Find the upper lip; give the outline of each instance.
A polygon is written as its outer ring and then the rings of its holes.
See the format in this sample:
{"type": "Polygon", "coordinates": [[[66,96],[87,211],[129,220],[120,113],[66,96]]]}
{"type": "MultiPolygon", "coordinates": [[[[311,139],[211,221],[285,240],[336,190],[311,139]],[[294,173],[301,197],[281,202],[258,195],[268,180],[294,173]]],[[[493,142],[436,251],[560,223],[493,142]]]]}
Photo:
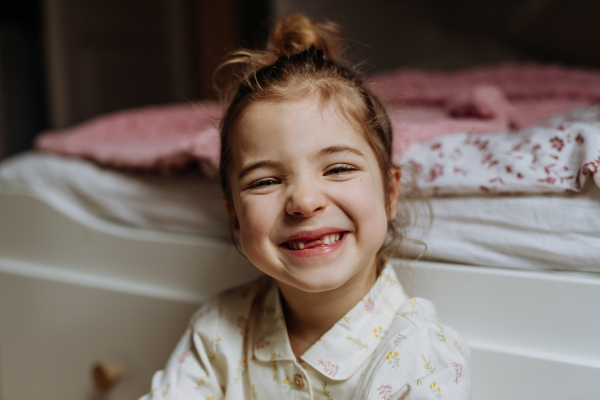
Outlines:
{"type": "Polygon", "coordinates": [[[306,230],[298,232],[285,239],[281,244],[284,244],[291,241],[296,240],[308,241],[317,239],[323,236],[327,235],[346,231],[344,229],[329,227],[320,228],[315,230],[306,230]]]}

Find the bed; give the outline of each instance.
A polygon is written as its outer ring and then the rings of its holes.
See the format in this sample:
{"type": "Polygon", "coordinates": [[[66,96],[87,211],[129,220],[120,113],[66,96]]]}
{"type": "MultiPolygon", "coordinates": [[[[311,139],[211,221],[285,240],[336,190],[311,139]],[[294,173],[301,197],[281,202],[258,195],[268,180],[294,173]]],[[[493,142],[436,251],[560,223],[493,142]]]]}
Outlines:
{"type": "MultiPolygon", "coordinates": [[[[102,202],[102,198],[111,198],[120,188],[130,190],[132,176],[103,169],[88,162],[31,152],[3,164],[0,191],[0,321],[0,346],[3,398],[64,398],[64,385],[56,382],[68,382],[74,399],[92,391],[90,369],[95,360],[121,363],[126,373],[111,395],[115,398],[135,397],[146,390],[152,372],[160,367],[197,304],[210,294],[253,279],[258,273],[230,244],[224,215],[210,208],[218,197],[205,196],[208,206],[189,207],[188,187],[218,191],[213,182],[204,182],[195,175],[181,179],[180,194],[175,191],[170,179],[134,177],[136,183],[145,182],[139,198],[129,197],[129,215],[102,202]],[[175,219],[153,217],[152,210],[132,206],[137,200],[141,205],[153,189],[165,194],[165,184],[171,189],[163,200],[181,213],[187,201],[189,215],[183,215],[178,226],[175,219]],[[89,182],[104,182],[104,193],[97,189],[95,202],[79,193],[63,174],[51,175],[51,165],[89,173],[73,174],[89,182]],[[58,190],[59,185],[44,187],[41,175],[61,177],[68,190],[58,190]],[[37,165],[37,182],[32,173],[37,165]],[[156,333],[157,322],[164,326],[156,333]],[[23,385],[32,380],[39,384],[23,385]],[[19,180],[18,173],[28,178],[19,180]]],[[[571,273],[541,271],[542,260],[521,259],[521,263],[506,263],[504,268],[443,262],[398,263],[398,271],[410,295],[428,297],[437,304],[440,317],[464,335],[473,350],[474,375],[473,379],[476,398],[567,398],[577,392],[581,398],[593,398],[596,389],[590,383],[600,375],[600,346],[596,338],[599,330],[600,277],[586,270],[575,273],[572,265],[563,268],[571,273]],[[446,286],[455,288],[450,294],[446,286]]],[[[581,209],[588,218],[600,214],[600,193],[594,186],[573,201],[573,211],[581,209]]],[[[502,207],[546,207],[550,210],[565,202],[565,196],[539,196],[537,206],[534,200],[516,197],[502,207]]],[[[454,209],[446,203],[457,199],[445,198],[432,200],[433,211],[447,218],[454,209]]],[[[454,242],[432,240],[437,257],[449,256],[442,250],[454,242]]],[[[454,257],[465,251],[468,257],[498,260],[498,254],[468,254],[468,249],[459,248],[454,257]]],[[[465,230],[451,240],[476,247],[476,237],[466,238],[465,230]]],[[[440,223],[431,230],[442,236],[452,232],[450,223],[440,223]]],[[[470,208],[479,206],[472,196],[470,208]]],[[[561,223],[568,230],[567,219],[561,223]]]]}
{"type": "MultiPolygon", "coordinates": [[[[0,399],[136,398],[146,392],[153,372],[161,368],[196,307],[209,295],[254,279],[259,274],[232,244],[217,182],[195,171],[168,176],[117,171],[86,160],[39,152],[28,152],[0,163],[0,399]],[[121,378],[104,393],[94,387],[90,369],[97,362],[121,366],[121,378]]],[[[440,319],[459,331],[469,343],[473,357],[473,398],[496,399],[553,399],[598,397],[596,383],[600,375],[600,259],[600,191],[585,152],[580,158],[567,157],[582,163],[576,179],[565,180],[564,185],[581,185],[575,194],[570,187],[513,194],[504,193],[491,183],[483,191],[477,184],[471,193],[448,193],[430,198],[435,218],[429,232],[421,238],[429,247],[418,261],[393,261],[409,295],[430,298],[437,306],[440,319]]],[[[423,155],[407,152],[403,161],[424,166],[426,181],[422,185],[429,194],[455,186],[457,176],[431,180],[430,167],[443,162],[438,153],[427,152],[423,155]]],[[[439,136],[421,142],[423,148],[438,150],[439,136]]],[[[573,114],[553,123],[557,131],[573,114]]],[[[448,146],[457,137],[449,134],[441,146],[448,146]]],[[[422,253],[422,248],[411,249],[413,258],[422,253]]],[[[593,131],[586,138],[588,145],[596,138],[593,131]]],[[[586,122],[595,130],[594,120],[586,122]]]]}

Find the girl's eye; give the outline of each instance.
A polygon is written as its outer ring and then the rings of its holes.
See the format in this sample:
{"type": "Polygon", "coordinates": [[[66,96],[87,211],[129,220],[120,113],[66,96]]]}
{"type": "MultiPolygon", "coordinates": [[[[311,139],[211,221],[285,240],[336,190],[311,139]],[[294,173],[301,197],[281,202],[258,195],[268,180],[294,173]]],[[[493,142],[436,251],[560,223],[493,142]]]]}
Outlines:
{"type": "Polygon", "coordinates": [[[256,181],[249,184],[248,189],[259,188],[270,186],[277,184],[278,184],[278,181],[272,178],[265,178],[256,181]]]}
{"type": "Polygon", "coordinates": [[[330,175],[343,174],[358,170],[357,169],[357,168],[347,164],[337,164],[332,166],[326,171],[326,175],[330,175]]]}

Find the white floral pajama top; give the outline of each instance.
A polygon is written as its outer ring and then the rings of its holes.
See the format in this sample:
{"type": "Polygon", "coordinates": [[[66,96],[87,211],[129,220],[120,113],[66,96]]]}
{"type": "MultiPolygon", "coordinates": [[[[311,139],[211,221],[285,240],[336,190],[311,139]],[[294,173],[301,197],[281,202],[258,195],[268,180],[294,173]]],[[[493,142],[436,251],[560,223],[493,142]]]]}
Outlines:
{"type": "Polygon", "coordinates": [[[195,314],[164,369],[153,376],[151,391],[140,400],[161,399],[240,400],[319,399],[327,400],[372,399],[470,399],[470,353],[463,339],[451,329],[437,322],[435,308],[429,301],[418,298],[409,299],[402,288],[392,267],[388,265],[367,295],[297,360],[289,342],[276,281],[265,277],[251,284],[225,292],[206,302],[195,314]]]}

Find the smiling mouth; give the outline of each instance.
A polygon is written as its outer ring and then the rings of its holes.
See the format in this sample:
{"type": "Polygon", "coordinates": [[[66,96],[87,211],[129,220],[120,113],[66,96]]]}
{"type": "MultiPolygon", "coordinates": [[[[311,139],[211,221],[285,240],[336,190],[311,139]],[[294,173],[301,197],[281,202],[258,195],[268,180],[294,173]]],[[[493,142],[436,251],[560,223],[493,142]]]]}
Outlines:
{"type": "Polygon", "coordinates": [[[284,243],[284,246],[291,250],[305,250],[318,248],[334,244],[341,240],[344,236],[345,232],[337,232],[339,233],[328,234],[316,239],[308,240],[294,240],[284,243]]]}

